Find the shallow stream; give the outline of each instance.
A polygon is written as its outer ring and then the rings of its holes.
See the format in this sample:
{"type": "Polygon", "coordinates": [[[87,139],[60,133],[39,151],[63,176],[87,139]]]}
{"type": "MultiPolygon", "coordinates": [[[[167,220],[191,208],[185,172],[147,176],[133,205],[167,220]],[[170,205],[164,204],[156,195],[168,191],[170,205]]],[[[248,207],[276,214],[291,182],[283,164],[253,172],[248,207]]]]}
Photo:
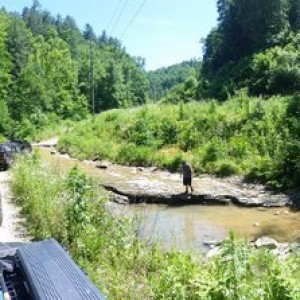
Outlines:
{"type": "MultiPolygon", "coordinates": [[[[165,247],[174,247],[184,250],[189,249],[204,250],[204,242],[213,240],[218,241],[224,239],[231,229],[239,235],[252,239],[261,236],[271,236],[280,241],[293,241],[300,240],[300,212],[294,212],[288,208],[241,208],[233,205],[225,206],[215,206],[192,205],[173,207],[161,205],[138,204],[140,205],[114,205],[118,212],[128,216],[135,216],[138,221],[137,229],[140,236],[147,240],[161,241],[165,247]]],[[[66,169],[76,165],[103,183],[108,184],[113,182],[118,186],[126,186],[130,184],[138,184],[134,188],[143,190],[156,189],[162,191],[170,189],[177,192],[182,191],[181,179],[178,174],[169,174],[165,172],[152,172],[147,169],[142,169],[108,164],[107,168],[96,168],[94,162],[81,162],[62,155],[50,155],[50,149],[42,149],[42,154],[44,158],[51,162],[59,168],[66,169]]],[[[206,188],[212,190],[218,188],[222,185],[226,188],[226,182],[220,182],[209,178],[206,188]]],[[[202,184],[199,180],[199,190],[202,184]]],[[[195,179],[195,185],[197,190],[197,183],[195,179]]]]}
{"type": "Polygon", "coordinates": [[[138,231],[140,236],[147,240],[161,241],[163,245],[170,247],[174,246],[182,250],[201,250],[205,249],[205,242],[212,241],[220,241],[224,239],[230,230],[232,230],[241,236],[246,237],[251,240],[261,236],[270,236],[275,238],[279,241],[296,241],[300,236],[300,216],[299,212],[293,212],[286,208],[241,208],[234,206],[189,206],[173,207],[153,205],[131,205],[121,208],[125,215],[135,216],[138,218],[137,225],[138,231]]]}

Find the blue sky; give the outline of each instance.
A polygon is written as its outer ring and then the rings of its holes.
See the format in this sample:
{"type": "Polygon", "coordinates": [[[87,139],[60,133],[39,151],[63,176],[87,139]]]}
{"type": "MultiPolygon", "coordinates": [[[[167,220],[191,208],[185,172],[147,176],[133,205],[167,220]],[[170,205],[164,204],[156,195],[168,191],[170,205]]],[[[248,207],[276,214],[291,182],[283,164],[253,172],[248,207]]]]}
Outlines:
{"type": "MultiPolygon", "coordinates": [[[[193,58],[200,58],[202,54],[202,45],[199,41],[208,34],[212,27],[216,25],[217,14],[216,9],[216,0],[105,0],[87,0],[83,1],[73,0],[38,0],[43,9],[50,11],[53,16],[59,14],[64,17],[68,15],[72,16],[76,21],[77,25],[82,29],[86,23],[91,24],[96,34],[100,35],[103,30],[106,30],[108,34],[121,39],[122,43],[130,54],[136,56],[140,56],[146,59],[146,70],[152,70],[161,67],[170,65],[193,58]],[[140,11],[134,19],[134,17],[141,7],[140,11]]],[[[9,11],[14,11],[21,12],[24,7],[32,5],[32,0],[0,0],[0,7],[4,6],[9,11]]]]}

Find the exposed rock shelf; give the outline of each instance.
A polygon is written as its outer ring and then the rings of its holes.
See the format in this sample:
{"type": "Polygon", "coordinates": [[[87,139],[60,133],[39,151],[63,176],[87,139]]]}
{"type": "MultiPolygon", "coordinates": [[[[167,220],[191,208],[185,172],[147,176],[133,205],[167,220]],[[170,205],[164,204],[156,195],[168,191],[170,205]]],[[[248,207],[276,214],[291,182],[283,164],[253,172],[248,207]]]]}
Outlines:
{"type": "Polygon", "coordinates": [[[245,197],[244,192],[235,190],[234,194],[220,194],[212,192],[210,193],[202,193],[196,192],[191,194],[177,193],[175,194],[170,191],[162,193],[148,192],[143,192],[136,189],[126,189],[110,185],[103,184],[103,187],[107,190],[111,192],[110,197],[111,201],[119,203],[143,203],[175,205],[228,205],[232,204],[244,207],[281,207],[290,205],[290,201],[288,197],[284,195],[280,195],[260,194],[255,197],[245,197]]]}
{"type": "MultiPolygon", "coordinates": [[[[192,205],[196,204],[211,205],[227,205],[232,204],[245,207],[281,207],[291,205],[296,201],[295,196],[283,194],[274,193],[265,189],[263,185],[245,183],[238,177],[232,177],[224,179],[208,175],[203,175],[194,178],[193,185],[195,192],[192,194],[183,194],[184,188],[182,185],[182,180],[178,173],[172,173],[154,168],[137,167],[123,166],[103,161],[86,161],[80,162],[75,159],[70,159],[75,164],[79,164],[95,177],[97,177],[102,186],[111,192],[111,200],[118,203],[152,203],[174,205],[192,205]]],[[[69,157],[65,154],[61,154],[55,151],[55,139],[53,141],[39,145],[49,152],[59,160],[65,160],[69,157]]]]}

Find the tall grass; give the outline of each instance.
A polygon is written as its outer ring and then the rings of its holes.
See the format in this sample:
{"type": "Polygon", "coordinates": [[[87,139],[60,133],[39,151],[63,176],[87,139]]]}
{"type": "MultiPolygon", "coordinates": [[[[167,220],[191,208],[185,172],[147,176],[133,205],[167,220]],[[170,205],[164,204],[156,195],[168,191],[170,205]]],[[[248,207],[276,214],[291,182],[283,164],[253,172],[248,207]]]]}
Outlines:
{"type": "Polygon", "coordinates": [[[296,114],[292,117],[291,110],[291,102],[298,109],[298,97],[286,98],[274,97],[267,100],[259,98],[250,98],[242,93],[223,103],[213,101],[172,105],[165,104],[149,105],[134,109],[107,111],[98,116],[79,123],[68,133],[61,137],[58,145],[60,150],[64,150],[82,159],[91,158],[108,159],[122,164],[143,165],[154,165],[174,170],[178,169],[181,159],[189,159],[198,173],[212,173],[221,176],[236,174],[246,175],[248,179],[263,181],[278,187],[296,182],[300,176],[300,168],[296,167],[291,169],[288,167],[290,155],[297,166],[300,160],[300,156],[296,154],[299,147],[297,143],[298,135],[299,121],[296,114]]]}
{"type": "Polygon", "coordinates": [[[29,231],[37,240],[51,237],[55,238],[69,249],[73,257],[88,273],[91,278],[110,299],[149,299],[230,300],[234,299],[253,300],[267,299],[269,300],[300,299],[299,284],[300,271],[299,266],[300,258],[294,255],[290,261],[281,263],[267,251],[254,251],[246,242],[238,240],[232,233],[226,242],[219,256],[209,261],[205,261],[198,257],[178,251],[163,251],[157,244],[147,245],[137,239],[129,219],[115,218],[106,207],[107,198],[104,191],[96,184],[77,168],[73,168],[66,174],[60,174],[51,166],[41,161],[36,154],[18,162],[13,169],[12,190],[15,198],[25,214],[29,231]]]}

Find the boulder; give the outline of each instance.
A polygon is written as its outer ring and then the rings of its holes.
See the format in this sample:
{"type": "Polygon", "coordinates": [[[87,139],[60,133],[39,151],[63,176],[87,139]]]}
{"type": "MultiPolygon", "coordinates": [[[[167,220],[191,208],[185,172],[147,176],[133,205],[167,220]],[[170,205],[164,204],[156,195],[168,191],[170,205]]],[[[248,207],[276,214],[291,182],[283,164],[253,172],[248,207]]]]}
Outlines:
{"type": "Polygon", "coordinates": [[[254,246],[257,248],[264,248],[272,250],[273,249],[277,249],[278,245],[278,243],[275,239],[268,237],[260,237],[254,242],[254,246]]]}

